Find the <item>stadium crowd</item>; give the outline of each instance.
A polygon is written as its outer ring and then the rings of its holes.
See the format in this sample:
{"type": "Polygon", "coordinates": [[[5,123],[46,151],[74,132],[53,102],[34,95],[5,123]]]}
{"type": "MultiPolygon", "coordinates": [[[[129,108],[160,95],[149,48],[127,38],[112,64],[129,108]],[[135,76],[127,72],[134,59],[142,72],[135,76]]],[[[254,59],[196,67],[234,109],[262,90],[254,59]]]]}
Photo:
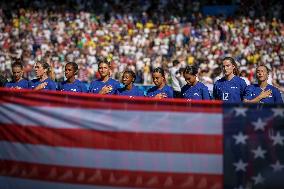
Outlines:
{"type": "MultiPolygon", "coordinates": [[[[229,55],[236,60],[243,76],[248,84],[255,82],[255,69],[257,64],[264,64],[271,70],[269,82],[280,88],[284,86],[284,34],[283,13],[281,4],[274,3],[267,11],[264,6],[259,6],[255,3],[251,8],[239,1],[239,9],[234,17],[216,16],[204,16],[201,12],[202,1],[173,1],[169,0],[153,1],[134,1],[126,2],[122,0],[112,1],[86,1],[82,0],[59,3],[55,1],[16,1],[1,3],[0,14],[0,71],[7,79],[11,78],[11,66],[14,61],[20,59],[24,66],[24,78],[32,79],[36,76],[32,70],[37,60],[44,60],[53,67],[56,81],[64,81],[64,67],[67,62],[74,62],[78,64],[78,80],[88,82],[98,77],[98,61],[105,56],[111,63],[112,78],[119,79],[124,70],[133,70],[136,74],[136,83],[147,85],[152,83],[151,72],[158,67],[163,68],[169,84],[174,83],[175,78],[180,78],[180,70],[188,65],[199,65],[199,78],[211,91],[214,82],[222,76],[222,58],[229,55]],[[170,70],[174,68],[173,60],[177,60],[181,63],[176,66],[175,72],[170,70]],[[246,13],[242,12],[246,7],[246,13]]],[[[180,79],[179,82],[185,84],[184,80],[180,79]]]]}

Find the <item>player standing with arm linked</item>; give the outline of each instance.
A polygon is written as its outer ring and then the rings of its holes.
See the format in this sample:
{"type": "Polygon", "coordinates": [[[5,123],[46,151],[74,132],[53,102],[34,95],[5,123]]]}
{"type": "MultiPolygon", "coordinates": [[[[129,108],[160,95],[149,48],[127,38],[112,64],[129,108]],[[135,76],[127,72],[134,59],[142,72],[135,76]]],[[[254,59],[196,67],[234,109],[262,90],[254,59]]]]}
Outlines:
{"type": "Polygon", "coordinates": [[[223,71],[225,76],[215,82],[213,89],[213,97],[217,100],[221,100],[228,103],[239,103],[243,101],[244,92],[247,85],[246,85],[245,81],[238,76],[239,75],[239,71],[236,63],[234,59],[230,57],[225,57],[222,62],[223,62],[223,71]]]}

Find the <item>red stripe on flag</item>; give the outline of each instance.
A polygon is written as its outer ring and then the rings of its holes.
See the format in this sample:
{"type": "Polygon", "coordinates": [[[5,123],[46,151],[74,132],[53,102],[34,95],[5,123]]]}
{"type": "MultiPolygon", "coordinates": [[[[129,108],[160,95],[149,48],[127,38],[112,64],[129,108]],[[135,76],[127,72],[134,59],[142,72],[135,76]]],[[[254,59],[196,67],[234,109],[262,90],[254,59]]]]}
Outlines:
{"type": "Polygon", "coordinates": [[[136,98],[130,98],[121,96],[109,95],[97,95],[91,94],[73,93],[45,91],[36,91],[24,90],[12,91],[0,89],[0,103],[15,103],[27,106],[46,106],[61,107],[84,108],[107,109],[132,110],[153,111],[162,111],[185,112],[194,112],[217,113],[223,112],[221,106],[222,102],[216,101],[188,101],[184,99],[165,99],[143,98],[144,97],[136,98]]]}
{"type": "Polygon", "coordinates": [[[64,129],[28,126],[6,125],[2,124],[0,128],[0,140],[23,143],[48,145],[53,146],[69,147],[88,148],[106,149],[115,150],[125,150],[144,151],[167,152],[198,153],[206,153],[221,154],[223,153],[222,136],[220,135],[185,134],[162,133],[124,132],[119,131],[119,132],[104,131],[81,129],[64,129]]]}
{"type": "Polygon", "coordinates": [[[142,188],[171,188],[175,189],[184,188],[194,189],[198,188],[207,189],[221,189],[222,187],[223,175],[198,174],[188,173],[184,174],[180,173],[173,173],[151,172],[139,171],[117,170],[95,169],[76,167],[72,167],[53,165],[48,165],[4,160],[0,160],[0,176],[6,176],[26,179],[46,181],[63,183],[92,185],[105,186],[128,187],[136,188],[137,187],[142,188]]]}

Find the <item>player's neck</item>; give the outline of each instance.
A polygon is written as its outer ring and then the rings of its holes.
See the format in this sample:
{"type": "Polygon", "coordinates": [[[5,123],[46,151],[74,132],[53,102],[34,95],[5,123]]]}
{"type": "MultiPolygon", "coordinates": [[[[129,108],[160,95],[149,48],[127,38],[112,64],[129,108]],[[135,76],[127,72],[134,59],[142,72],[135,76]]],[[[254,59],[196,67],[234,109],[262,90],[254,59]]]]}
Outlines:
{"type": "Polygon", "coordinates": [[[194,80],[196,81],[190,86],[195,86],[198,82],[198,80],[194,80]]]}
{"type": "Polygon", "coordinates": [[[73,83],[75,81],[75,77],[70,77],[72,78],[67,79],[67,83],[73,83]]]}
{"type": "Polygon", "coordinates": [[[163,83],[159,86],[156,87],[161,90],[165,85],[165,83],[163,83]]]}
{"type": "Polygon", "coordinates": [[[47,79],[49,77],[47,75],[43,75],[40,79],[41,82],[47,79]]]}
{"type": "Polygon", "coordinates": [[[18,82],[22,80],[24,78],[19,78],[18,80],[14,80],[14,82],[18,82]]]}
{"type": "Polygon", "coordinates": [[[131,90],[133,86],[133,83],[129,83],[131,84],[125,86],[126,91],[127,90],[131,90]]]}
{"type": "Polygon", "coordinates": [[[258,84],[260,87],[260,88],[264,90],[268,84],[267,81],[262,81],[258,82],[258,84]]]}
{"type": "Polygon", "coordinates": [[[235,75],[233,74],[229,74],[231,75],[227,75],[225,76],[226,80],[230,81],[235,75]]]}
{"type": "Polygon", "coordinates": [[[110,77],[108,76],[104,76],[106,77],[101,78],[101,81],[106,82],[108,81],[110,77]]]}

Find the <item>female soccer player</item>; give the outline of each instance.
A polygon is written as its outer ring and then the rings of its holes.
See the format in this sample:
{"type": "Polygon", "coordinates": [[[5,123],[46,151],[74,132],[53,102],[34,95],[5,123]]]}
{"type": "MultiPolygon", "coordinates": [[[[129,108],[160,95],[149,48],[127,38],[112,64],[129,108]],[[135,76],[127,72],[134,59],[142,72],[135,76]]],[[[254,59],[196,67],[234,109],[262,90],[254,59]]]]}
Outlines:
{"type": "Polygon", "coordinates": [[[225,76],[215,82],[213,89],[213,95],[215,99],[219,100],[223,100],[224,102],[233,103],[238,103],[242,102],[246,86],[246,84],[244,80],[237,76],[240,74],[236,63],[234,59],[230,57],[225,57],[222,62],[223,62],[223,71],[225,76]]]}
{"type": "Polygon", "coordinates": [[[136,78],[136,76],[134,72],[129,70],[125,70],[122,77],[122,82],[124,85],[124,87],[117,90],[117,94],[120,95],[132,97],[137,96],[144,96],[144,92],[138,88],[138,87],[134,85],[134,82],[136,78]]]}
{"type": "Polygon", "coordinates": [[[58,90],[65,91],[82,92],[87,92],[87,88],[86,88],[85,84],[80,81],[74,78],[78,72],[78,65],[74,62],[70,62],[65,65],[65,73],[66,81],[59,83],[58,90]]]}
{"type": "Polygon", "coordinates": [[[30,88],[36,90],[56,90],[56,84],[51,78],[50,80],[51,70],[50,66],[47,62],[39,61],[35,64],[35,67],[34,67],[37,78],[37,79],[32,80],[30,83],[30,88]]]}
{"type": "Polygon", "coordinates": [[[264,65],[259,65],[256,69],[256,75],[258,82],[258,84],[254,84],[250,85],[246,88],[245,93],[244,102],[255,103],[268,103],[272,104],[279,103],[283,103],[280,92],[277,88],[267,83],[269,73],[269,69],[264,65]]]}
{"type": "Polygon", "coordinates": [[[197,80],[197,78],[198,68],[194,66],[187,66],[184,71],[183,74],[184,78],[187,83],[186,85],[182,87],[181,92],[182,99],[183,98],[197,100],[201,100],[203,99],[208,100],[210,99],[210,95],[207,87],[202,83],[197,80]]]}
{"type": "Polygon", "coordinates": [[[5,86],[5,87],[9,88],[22,89],[28,89],[29,87],[29,81],[23,78],[23,66],[20,62],[16,62],[12,64],[12,81],[6,83],[5,86]]]}
{"type": "Polygon", "coordinates": [[[166,83],[164,70],[162,68],[158,67],[159,68],[155,68],[152,73],[152,78],[155,85],[155,86],[150,88],[147,92],[147,96],[149,97],[160,98],[158,99],[165,98],[173,98],[173,89],[169,86],[166,83]]]}
{"type": "Polygon", "coordinates": [[[111,78],[110,77],[110,63],[106,60],[102,60],[104,61],[100,61],[98,65],[98,70],[100,77],[101,78],[97,80],[93,80],[90,85],[89,90],[90,93],[101,94],[115,94],[117,90],[120,86],[120,83],[117,81],[111,78]]]}

